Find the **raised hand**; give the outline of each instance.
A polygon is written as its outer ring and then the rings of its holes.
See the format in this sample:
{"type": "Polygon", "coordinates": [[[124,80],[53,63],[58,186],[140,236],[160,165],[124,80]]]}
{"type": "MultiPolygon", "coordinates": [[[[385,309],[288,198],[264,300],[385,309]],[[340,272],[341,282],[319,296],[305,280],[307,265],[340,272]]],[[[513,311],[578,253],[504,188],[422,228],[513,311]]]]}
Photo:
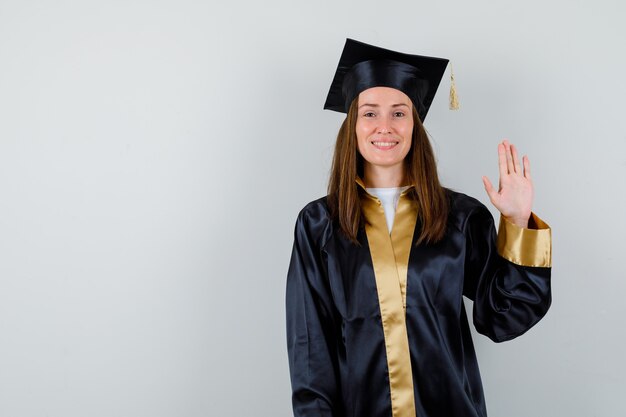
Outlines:
{"type": "Polygon", "coordinates": [[[524,156],[522,161],[523,165],[523,172],[521,166],[516,148],[505,139],[502,143],[498,144],[499,172],[500,177],[499,182],[499,188],[496,192],[489,179],[485,176],[482,177],[485,189],[492,203],[508,220],[521,227],[527,228],[532,206],[534,191],[530,173],[530,163],[528,157],[524,156]]]}

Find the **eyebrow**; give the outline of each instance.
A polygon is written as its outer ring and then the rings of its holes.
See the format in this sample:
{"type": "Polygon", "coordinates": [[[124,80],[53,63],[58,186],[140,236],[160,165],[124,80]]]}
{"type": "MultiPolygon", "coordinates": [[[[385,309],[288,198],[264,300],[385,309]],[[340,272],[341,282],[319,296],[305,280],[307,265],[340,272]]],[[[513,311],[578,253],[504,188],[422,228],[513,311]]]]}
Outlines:
{"type": "MultiPolygon", "coordinates": [[[[376,104],[365,103],[361,105],[360,104],[359,108],[366,106],[373,107],[380,107],[380,105],[376,104]]],[[[403,106],[410,107],[406,104],[404,103],[396,103],[398,104],[394,104],[390,107],[398,107],[403,106]]]]}

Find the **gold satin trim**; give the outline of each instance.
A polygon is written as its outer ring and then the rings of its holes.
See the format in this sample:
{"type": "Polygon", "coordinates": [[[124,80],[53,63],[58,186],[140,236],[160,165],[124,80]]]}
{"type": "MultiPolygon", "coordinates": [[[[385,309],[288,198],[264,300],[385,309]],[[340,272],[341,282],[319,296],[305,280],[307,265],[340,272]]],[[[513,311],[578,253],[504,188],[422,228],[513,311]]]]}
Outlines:
{"type": "Polygon", "coordinates": [[[497,250],[500,255],[511,262],[522,266],[541,267],[551,267],[552,262],[551,247],[551,230],[549,226],[534,213],[531,213],[531,217],[529,221],[530,228],[523,228],[516,225],[511,222],[503,216],[500,217],[500,224],[497,239],[497,250]]]}
{"type": "Polygon", "coordinates": [[[417,207],[413,200],[404,194],[401,194],[396,211],[392,228],[391,237],[395,257],[402,297],[404,311],[406,314],[406,298],[407,278],[408,264],[412,241],[417,219],[417,207]]]}
{"type": "Polygon", "coordinates": [[[382,204],[376,197],[367,193],[362,180],[357,177],[357,183],[363,188],[361,204],[366,221],[365,227],[372,259],[380,307],[388,367],[392,413],[392,417],[412,417],[416,415],[410,355],[406,325],[406,287],[408,263],[414,230],[417,219],[417,211],[412,200],[406,195],[408,190],[401,193],[392,228],[391,236],[389,233],[382,204]]]}

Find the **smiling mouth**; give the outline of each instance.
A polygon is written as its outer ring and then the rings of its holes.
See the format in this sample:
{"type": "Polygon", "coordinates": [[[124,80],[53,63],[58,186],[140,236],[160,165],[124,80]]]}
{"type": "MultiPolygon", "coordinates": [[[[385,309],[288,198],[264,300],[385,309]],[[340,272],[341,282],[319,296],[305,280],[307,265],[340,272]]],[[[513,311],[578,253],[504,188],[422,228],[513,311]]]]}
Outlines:
{"type": "Polygon", "coordinates": [[[386,149],[390,149],[396,146],[399,142],[397,141],[372,141],[371,144],[373,144],[376,148],[386,150],[386,149]]]}

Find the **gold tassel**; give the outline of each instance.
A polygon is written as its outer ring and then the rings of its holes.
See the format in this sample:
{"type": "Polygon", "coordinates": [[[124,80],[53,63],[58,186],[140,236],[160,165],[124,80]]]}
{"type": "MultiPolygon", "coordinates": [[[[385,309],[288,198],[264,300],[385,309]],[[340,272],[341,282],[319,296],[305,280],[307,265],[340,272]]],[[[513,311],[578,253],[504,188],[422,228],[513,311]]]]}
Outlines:
{"type": "Polygon", "coordinates": [[[449,98],[449,106],[450,110],[458,110],[459,108],[459,102],[457,94],[454,76],[453,70],[451,64],[451,82],[449,98]]]}

